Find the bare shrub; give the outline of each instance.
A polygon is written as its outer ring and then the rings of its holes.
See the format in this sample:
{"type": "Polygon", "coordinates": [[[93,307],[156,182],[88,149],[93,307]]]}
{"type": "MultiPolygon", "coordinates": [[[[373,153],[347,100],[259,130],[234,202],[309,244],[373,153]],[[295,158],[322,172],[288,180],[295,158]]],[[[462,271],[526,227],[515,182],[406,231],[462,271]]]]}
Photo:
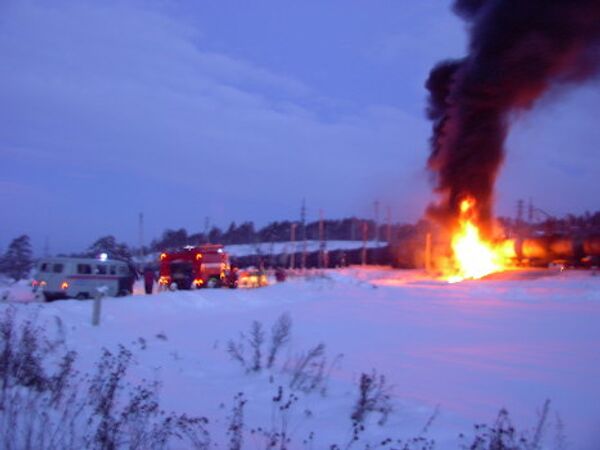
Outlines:
{"type": "Polygon", "coordinates": [[[229,418],[229,423],[227,433],[229,440],[228,450],[241,450],[243,445],[244,419],[244,407],[246,403],[243,393],[238,393],[234,398],[234,406],[230,417],[229,418]]]}
{"type": "Polygon", "coordinates": [[[359,395],[351,417],[352,421],[363,422],[371,413],[378,412],[381,416],[378,424],[383,425],[393,408],[391,404],[391,388],[386,385],[386,380],[384,375],[378,375],[374,369],[370,374],[362,373],[360,378],[359,387],[359,395]]]}
{"type": "Polygon", "coordinates": [[[184,414],[167,413],[160,408],[158,396],[159,383],[143,383],[133,388],[124,381],[132,356],[128,350],[121,346],[116,355],[105,349],[97,367],[96,372],[89,382],[87,402],[92,412],[87,421],[89,433],[84,437],[86,448],[99,449],[113,449],[125,447],[132,449],[167,449],[172,439],[184,439],[196,449],[206,449],[210,448],[210,436],[205,427],[209,421],[202,417],[190,417],[184,414]],[[121,392],[127,392],[126,396],[121,392]]]}
{"type": "MultiPolygon", "coordinates": [[[[292,321],[289,314],[285,313],[280,316],[271,328],[271,332],[268,351],[266,355],[266,360],[263,364],[263,345],[265,341],[265,335],[262,324],[256,320],[252,322],[248,335],[241,333],[238,340],[229,340],[227,344],[227,352],[233,360],[238,362],[247,372],[260,372],[265,368],[271,370],[275,368],[275,363],[282,348],[289,344],[291,337],[291,331],[292,321]],[[249,349],[248,354],[245,349],[249,349]]],[[[343,355],[337,355],[329,365],[325,353],[325,345],[321,343],[307,351],[287,360],[283,365],[282,372],[290,376],[289,386],[292,390],[307,393],[319,390],[323,396],[326,392],[327,382],[333,368],[341,359],[343,355]]],[[[271,374],[271,383],[274,379],[273,374],[271,374]]]]}
{"type": "MultiPolygon", "coordinates": [[[[545,430],[550,409],[550,401],[546,400],[538,417],[538,420],[533,431],[533,436],[529,439],[527,431],[518,431],[513,425],[510,419],[508,411],[505,408],[500,410],[494,424],[491,426],[484,424],[475,425],[475,435],[468,445],[463,444],[462,448],[472,450],[537,450],[542,448],[542,441],[545,430]]],[[[557,441],[557,445],[561,445],[562,441],[557,441]]],[[[466,438],[461,434],[463,440],[466,438]]]]}
{"type": "Polygon", "coordinates": [[[568,446],[567,445],[565,431],[565,427],[562,419],[557,412],[555,415],[555,427],[554,446],[554,450],[566,450],[568,446]]]}
{"type": "Polygon", "coordinates": [[[248,334],[240,333],[239,340],[229,340],[227,344],[227,351],[231,358],[236,361],[248,372],[259,372],[264,368],[272,369],[276,360],[277,355],[283,346],[285,346],[290,340],[291,320],[287,314],[282,314],[271,328],[271,335],[268,352],[266,356],[266,360],[263,364],[263,348],[265,341],[265,335],[264,328],[261,322],[257,321],[253,321],[248,334]],[[246,354],[246,348],[249,348],[249,355],[246,354]]]}
{"type": "Polygon", "coordinates": [[[426,422],[421,431],[420,436],[422,436],[426,435],[429,431],[431,427],[439,415],[440,407],[441,406],[437,405],[436,406],[434,410],[426,422]]]}
{"type": "Polygon", "coordinates": [[[370,374],[362,373],[360,379],[358,387],[359,393],[357,401],[351,414],[352,432],[352,437],[346,448],[348,448],[355,442],[359,440],[366,427],[366,419],[373,413],[379,413],[380,417],[378,424],[383,425],[386,421],[393,408],[391,402],[391,389],[386,385],[386,381],[384,375],[379,375],[373,370],[370,374]]]}
{"type": "Polygon", "coordinates": [[[245,356],[245,349],[243,343],[243,339],[237,342],[230,340],[227,344],[227,351],[231,358],[241,364],[243,368],[248,368],[245,356]]]}
{"type": "Polygon", "coordinates": [[[279,385],[276,395],[273,396],[271,405],[272,409],[271,417],[272,417],[270,428],[259,427],[251,430],[252,434],[262,439],[265,450],[288,450],[292,444],[291,423],[293,416],[293,407],[299,398],[293,393],[286,394],[283,387],[279,385]]]}
{"type": "Polygon", "coordinates": [[[306,393],[312,392],[322,386],[325,379],[325,370],[326,364],[325,347],[324,343],[320,343],[306,352],[301,353],[293,360],[288,362],[284,370],[288,372],[291,376],[289,387],[294,390],[299,390],[306,393]]]}
{"type": "Polygon", "coordinates": [[[0,321],[0,448],[7,450],[30,450],[62,449],[67,450],[84,448],[104,450],[121,448],[158,450],[166,448],[175,440],[185,442],[188,448],[209,449],[210,437],[205,427],[208,422],[205,418],[167,413],[160,409],[158,401],[158,383],[141,383],[135,388],[127,384],[124,378],[131,359],[130,352],[121,346],[116,356],[105,350],[92,376],[83,376],[74,370],[77,353],[69,351],[58,352],[58,345],[49,341],[43,331],[27,321],[17,325],[14,310],[8,309],[0,321]]]}
{"type": "Polygon", "coordinates": [[[270,369],[274,364],[277,356],[282,347],[288,344],[291,336],[291,331],[292,321],[290,315],[284,312],[277,320],[272,327],[271,332],[271,338],[269,350],[266,367],[270,369]]]}
{"type": "Polygon", "coordinates": [[[539,414],[538,421],[536,425],[529,449],[531,450],[538,450],[541,448],[541,444],[545,430],[550,407],[550,401],[548,398],[544,403],[541,410],[539,414]]]}
{"type": "Polygon", "coordinates": [[[265,338],[262,324],[257,321],[253,321],[252,324],[249,337],[248,342],[252,351],[252,364],[250,370],[254,372],[259,372],[262,368],[261,358],[262,360],[262,346],[264,342],[265,338]]]}

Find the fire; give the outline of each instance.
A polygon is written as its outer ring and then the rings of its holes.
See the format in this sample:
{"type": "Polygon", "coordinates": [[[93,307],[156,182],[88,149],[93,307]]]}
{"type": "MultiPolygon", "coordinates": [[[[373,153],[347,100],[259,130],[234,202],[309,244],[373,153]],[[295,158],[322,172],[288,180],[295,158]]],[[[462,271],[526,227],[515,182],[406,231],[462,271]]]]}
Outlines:
{"type": "Polygon", "coordinates": [[[514,250],[512,241],[505,241],[499,244],[485,241],[481,236],[480,231],[476,224],[476,216],[475,201],[472,197],[462,200],[459,206],[460,211],[458,228],[452,237],[451,244],[455,266],[452,274],[448,277],[448,281],[452,283],[468,279],[478,279],[495,272],[501,271],[506,268],[508,259],[513,256],[514,250]]]}

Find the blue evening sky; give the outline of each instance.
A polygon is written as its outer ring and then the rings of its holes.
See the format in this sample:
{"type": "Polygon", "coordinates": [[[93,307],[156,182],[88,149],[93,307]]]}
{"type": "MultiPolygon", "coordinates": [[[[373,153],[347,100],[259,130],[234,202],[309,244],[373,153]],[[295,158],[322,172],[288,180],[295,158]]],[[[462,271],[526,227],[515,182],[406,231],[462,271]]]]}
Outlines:
{"type": "MultiPolygon", "coordinates": [[[[51,252],[82,250],[100,235],[113,234],[120,240],[137,245],[137,216],[144,212],[146,242],[168,227],[202,231],[205,218],[224,228],[232,221],[253,220],[259,226],[273,220],[298,218],[301,199],[305,196],[311,221],[322,207],[327,217],[372,216],[374,199],[391,207],[395,221],[416,221],[431,198],[429,177],[425,169],[429,124],[424,117],[425,97],[424,82],[431,67],[440,59],[463,56],[466,40],[463,23],[450,12],[450,0],[302,1],[265,0],[261,1],[0,0],[0,250],[17,234],[29,233],[39,253],[48,237],[51,252]]],[[[498,184],[498,213],[513,215],[517,199],[532,197],[537,206],[555,215],[598,209],[600,169],[599,85],[592,83],[566,93],[552,93],[532,111],[519,115],[509,139],[507,159],[498,184]]]]}

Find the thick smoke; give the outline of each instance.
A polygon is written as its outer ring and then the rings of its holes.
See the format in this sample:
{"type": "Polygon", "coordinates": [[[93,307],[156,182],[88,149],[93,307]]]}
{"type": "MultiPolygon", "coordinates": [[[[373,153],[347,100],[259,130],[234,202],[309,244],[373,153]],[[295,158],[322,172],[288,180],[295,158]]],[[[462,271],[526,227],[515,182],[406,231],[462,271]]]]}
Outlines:
{"type": "Polygon", "coordinates": [[[490,234],[492,226],[492,208],[495,180],[504,156],[504,144],[512,114],[516,111],[529,108],[550,88],[583,81],[597,74],[600,61],[600,0],[455,0],[454,10],[467,21],[470,36],[468,55],[463,59],[439,63],[432,71],[426,85],[430,93],[427,115],[433,121],[432,149],[428,164],[436,179],[436,190],[440,195],[440,202],[429,207],[428,214],[451,228],[457,216],[459,202],[466,196],[472,196],[477,200],[479,223],[484,233],[490,234]]]}

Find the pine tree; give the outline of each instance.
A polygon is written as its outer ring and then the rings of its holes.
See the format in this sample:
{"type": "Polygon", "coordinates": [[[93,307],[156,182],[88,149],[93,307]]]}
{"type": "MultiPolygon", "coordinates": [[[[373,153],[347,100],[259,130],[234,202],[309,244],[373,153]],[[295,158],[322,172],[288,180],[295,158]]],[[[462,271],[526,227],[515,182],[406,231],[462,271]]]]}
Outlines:
{"type": "Polygon", "coordinates": [[[29,236],[26,235],[22,235],[12,241],[2,259],[0,266],[0,271],[17,281],[27,277],[33,266],[32,250],[29,236]]]}
{"type": "Polygon", "coordinates": [[[122,243],[118,243],[114,236],[109,235],[100,238],[92,244],[86,252],[86,255],[92,257],[96,257],[105,252],[110,258],[120,259],[126,261],[131,261],[131,252],[126,244],[122,243]]]}

